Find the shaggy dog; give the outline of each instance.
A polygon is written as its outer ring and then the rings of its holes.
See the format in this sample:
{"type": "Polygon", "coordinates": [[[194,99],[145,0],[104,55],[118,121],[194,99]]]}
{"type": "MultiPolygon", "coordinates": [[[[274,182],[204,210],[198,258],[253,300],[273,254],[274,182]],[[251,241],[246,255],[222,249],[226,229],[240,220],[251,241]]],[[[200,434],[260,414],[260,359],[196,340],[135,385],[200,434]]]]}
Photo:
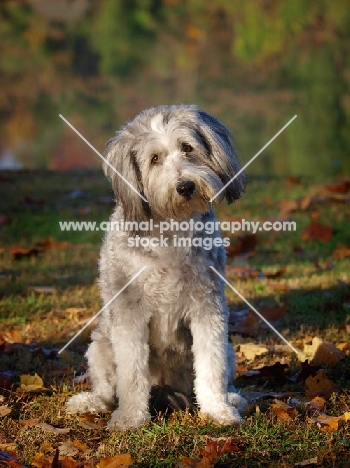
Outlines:
{"type": "MultiPolygon", "coordinates": [[[[232,384],[234,372],[234,355],[232,345],[228,340],[228,312],[224,295],[224,283],[211,267],[223,275],[225,271],[225,248],[216,224],[210,201],[240,170],[227,128],[212,116],[193,105],[158,106],[144,111],[118,131],[106,145],[104,171],[111,180],[118,204],[111,218],[111,228],[105,237],[100,256],[100,286],[102,299],[106,305],[142,268],[147,267],[105,309],[95,330],[87,354],[92,390],[71,397],[67,403],[67,412],[102,412],[117,405],[108,426],[111,431],[138,427],[150,420],[149,400],[152,386],[165,386],[189,396],[194,391],[197,403],[201,411],[220,424],[228,425],[240,423],[239,409],[244,408],[245,400],[236,393],[232,384]]],[[[245,186],[244,176],[240,173],[214,201],[218,202],[224,198],[230,203],[239,198],[245,186]]]]}

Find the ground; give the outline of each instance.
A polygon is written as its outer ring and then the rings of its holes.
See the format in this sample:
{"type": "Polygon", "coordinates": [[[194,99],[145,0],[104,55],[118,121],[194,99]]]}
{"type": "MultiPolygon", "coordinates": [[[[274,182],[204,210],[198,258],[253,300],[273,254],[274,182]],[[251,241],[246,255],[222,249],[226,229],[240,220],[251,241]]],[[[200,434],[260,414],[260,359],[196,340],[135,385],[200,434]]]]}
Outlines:
{"type": "Polygon", "coordinates": [[[228,286],[226,291],[230,310],[230,337],[237,354],[236,385],[250,400],[240,428],[218,426],[195,412],[179,412],[167,417],[160,415],[149,424],[134,432],[108,433],[104,428],[109,415],[70,416],[64,412],[64,403],[73,393],[89,387],[87,380],[75,378],[86,373],[85,353],[91,326],[59,356],[58,351],[101,307],[97,285],[97,260],[103,232],[61,232],[58,220],[107,221],[113,205],[113,193],[100,171],[79,171],[68,173],[14,171],[0,173],[3,196],[0,200],[1,257],[0,276],[1,299],[0,362],[0,461],[12,466],[23,464],[42,468],[86,466],[129,466],[131,462],[141,467],[167,466],[276,467],[308,466],[345,467],[349,464],[350,370],[349,315],[350,305],[349,182],[336,178],[325,180],[291,178],[251,179],[243,199],[230,206],[222,205],[218,211],[219,220],[296,221],[296,232],[240,232],[232,235],[228,255],[227,280],[299,351],[298,356],[269,329],[228,286]],[[8,461],[6,453],[16,454],[21,460],[8,461]],[[61,461],[52,460],[58,447],[61,461]],[[118,459],[118,454],[130,454],[130,459],[118,459]]]}

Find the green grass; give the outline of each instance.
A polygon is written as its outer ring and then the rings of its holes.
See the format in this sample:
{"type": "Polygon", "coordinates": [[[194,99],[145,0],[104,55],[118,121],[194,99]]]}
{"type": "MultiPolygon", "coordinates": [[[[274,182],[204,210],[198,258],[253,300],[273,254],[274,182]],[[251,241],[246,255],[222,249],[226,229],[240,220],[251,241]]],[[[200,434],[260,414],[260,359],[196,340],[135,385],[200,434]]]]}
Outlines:
{"type": "MultiPolygon", "coordinates": [[[[320,466],[347,467],[350,441],[348,423],[333,432],[322,432],[318,427],[307,422],[307,417],[316,413],[297,403],[298,415],[293,421],[285,423],[278,420],[269,407],[270,400],[259,400],[249,406],[240,428],[220,427],[194,414],[177,413],[165,419],[161,416],[136,432],[108,433],[102,428],[88,430],[79,426],[79,418],[65,414],[64,403],[72,393],[88,388],[87,384],[73,384],[74,376],[85,372],[86,364],[83,356],[88,339],[87,331],[61,357],[45,355],[41,348],[62,347],[101,306],[96,280],[98,271],[97,263],[102,234],[98,232],[60,232],[58,220],[107,221],[113,207],[100,201],[100,197],[113,196],[107,181],[100,171],[79,171],[66,174],[58,173],[21,171],[0,173],[0,180],[5,196],[0,199],[0,215],[7,215],[8,221],[1,226],[0,289],[1,295],[0,372],[11,370],[13,387],[0,390],[11,410],[11,414],[0,418],[0,447],[4,439],[14,440],[17,445],[16,452],[27,466],[38,452],[52,457],[59,442],[67,440],[82,440],[89,446],[89,453],[79,452],[74,458],[78,460],[95,459],[130,452],[139,467],[176,466],[183,456],[196,457],[208,438],[233,437],[242,445],[242,451],[222,457],[221,466],[272,467],[292,467],[298,462],[318,455],[320,466]],[[14,261],[8,248],[16,244],[29,249],[46,236],[70,243],[66,248],[45,251],[36,256],[14,261]],[[21,394],[16,391],[20,375],[37,372],[44,380],[45,390],[36,394],[21,394]],[[33,418],[60,427],[68,427],[72,430],[66,436],[43,432],[40,428],[21,425],[21,420],[33,418]],[[55,288],[52,294],[35,293],[32,287],[47,286],[55,288]],[[84,192],[84,198],[71,198],[71,192],[78,189],[84,192]],[[16,335],[20,345],[1,345],[16,335]]],[[[281,277],[271,280],[264,277],[244,278],[229,274],[228,279],[257,309],[287,304],[286,313],[275,325],[299,350],[316,335],[335,344],[349,342],[350,299],[349,284],[350,258],[336,259],[331,255],[338,243],[349,243],[348,205],[329,201],[313,205],[319,212],[318,222],[331,225],[334,234],[329,242],[301,241],[301,232],[310,222],[310,209],[289,214],[297,223],[297,231],[290,233],[259,233],[254,256],[240,259],[244,266],[264,272],[288,268],[281,277]],[[294,251],[295,246],[302,246],[305,254],[297,255],[294,251]],[[275,283],[285,285],[284,290],[276,289],[275,283]]],[[[222,205],[218,213],[220,220],[233,219],[265,220],[280,216],[278,204],[281,200],[302,197],[315,188],[312,180],[303,180],[301,185],[287,184],[285,180],[275,178],[270,180],[252,180],[243,198],[232,206],[222,205]]],[[[326,369],[328,375],[342,389],[327,401],[325,413],[336,416],[350,410],[350,363],[348,346],[345,350],[346,358],[335,366],[326,369]]],[[[303,397],[303,383],[269,378],[264,381],[244,380],[238,372],[236,384],[244,392],[256,391],[297,392],[303,397]]],[[[280,361],[288,364],[287,376],[291,378],[301,367],[292,354],[281,354],[273,349],[267,354],[240,365],[249,370],[280,361]]],[[[233,343],[252,341],[272,346],[281,342],[270,330],[259,327],[244,336],[232,335],[233,343]]],[[[229,307],[239,311],[247,306],[227,287],[229,307]]],[[[228,258],[228,265],[235,266],[238,259],[228,258]]]]}

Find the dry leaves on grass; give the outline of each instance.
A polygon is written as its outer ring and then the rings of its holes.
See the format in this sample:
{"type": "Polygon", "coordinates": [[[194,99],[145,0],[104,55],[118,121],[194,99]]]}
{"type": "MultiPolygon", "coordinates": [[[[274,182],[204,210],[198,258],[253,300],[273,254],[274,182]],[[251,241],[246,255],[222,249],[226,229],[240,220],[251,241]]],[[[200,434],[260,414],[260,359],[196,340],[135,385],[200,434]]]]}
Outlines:
{"type": "MultiPolygon", "coordinates": [[[[48,457],[42,452],[37,453],[30,463],[36,468],[84,468],[127,468],[133,465],[133,461],[131,455],[127,453],[125,454],[118,454],[113,457],[103,458],[98,461],[96,460],[88,460],[84,462],[77,461],[71,456],[61,456],[61,449],[57,449],[54,457],[48,457]]],[[[74,441],[71,446],[74,448],[74,441]]]]}
{"type": "Polygon", "coordinates": [[[297,409],[281,401],[276,399],[270,406],[271,406],[273,412],[277,417],[278,420],[285,421],[291,421],[295,418],[297,414],[297,409]]]}
{"type": "Polygon", "coordinates": [[[312,424],[316,424],[322,432],[329,432],[338,430],[340,423],[346,422],[350,421],[350,412],[346,412],[342,415],[337,417],[329,416],[322,414],[316,417],[310,418],[307,419],[308,422],[312,424]]]}
{"type": "Polygon", "coordinates": [[[177,465],[178,468],[214,468],[216,464],[220,459],[221,455],[237,452],[241,450],[240,444],[235,441],[230,437],[225,440],[214,440],[208,439],[205,448],[200,450],[199,456],[195,458],[191,458],[184,456],[181,461],[177,465]]]}

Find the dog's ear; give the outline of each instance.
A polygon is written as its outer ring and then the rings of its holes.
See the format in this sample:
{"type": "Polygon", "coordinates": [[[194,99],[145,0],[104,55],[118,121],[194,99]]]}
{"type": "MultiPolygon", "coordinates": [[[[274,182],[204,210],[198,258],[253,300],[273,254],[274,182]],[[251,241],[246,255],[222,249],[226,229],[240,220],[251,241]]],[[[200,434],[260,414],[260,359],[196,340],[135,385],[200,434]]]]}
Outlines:
{"type": "Polygon", "coordinates": [[[103,169],[107,177],[111,180],[112,186],[116,196],[117,201],[123,207],[124,221],[133,221],[138,223],[149,220],[151,216],[149,204],[140,197],[139,193],[144,197],[143,187],[140,169],[137,160],[135,152],[133,150],[134,136],[125,130],[121,130],[116,133],[116,135],[107,142],[104,155],[109,164],[103,161],[103,169]],[[135,190],[130,187],[131,185],[135,190]]]}
{"type": "MultiPolygon", "coordinates": [[[[225,186],[239,171],[240,167],[230,131],[220,122],[212,116],[204,111],[198,110],[199,130],[206,144],[211,160],[212,167],[219,176],[225,186]]],[[[241,197],[246,184],[246,177],[242,171],[226,188],[224,194],[228,204],[241,197]]]]}

